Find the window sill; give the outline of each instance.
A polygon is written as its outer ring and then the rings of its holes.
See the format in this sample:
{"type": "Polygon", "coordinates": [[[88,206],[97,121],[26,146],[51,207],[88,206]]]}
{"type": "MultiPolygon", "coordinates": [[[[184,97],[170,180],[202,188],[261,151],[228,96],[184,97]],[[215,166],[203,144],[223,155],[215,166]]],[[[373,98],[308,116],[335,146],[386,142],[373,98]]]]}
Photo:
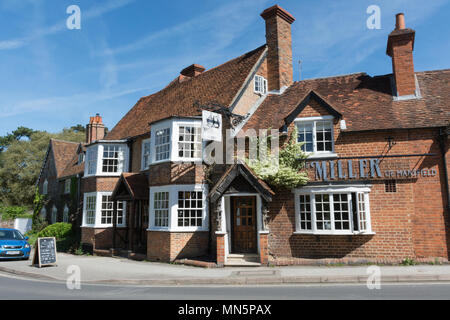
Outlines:
{"type": "Polygon", "coordinates": [[[307,159],[316,159],[333,158],[337,158],[339,154],[332,152],[329,153],[310,153],[307,159]]]}
{"type": "Polygon", "coordinates": [[[339,235],[348,236],[370,235],[374,235],[377,233],[373,232],[323,232],[303,231],[296,231],[292,234],[297,235],[321,235],[328,236],[326,235],[335,236],[341,236],[339,235]]]}
{"type": "Polygon", "coordinates": [[[207,232],[210,230],[206,228],[180,228],[176,229],[172,228],[172,229],[165,228],[161,228],[151,227],[152,228],[148,228],[147,231],[167,232],[171,232],[175,233],[180,232],[178,233],[189,232],[207,232]]]}
{"type": "MultiPolygon", "coordinates": [[[[114,228],[113,227],[113,225],[83,225],[80,227],[85,228],[102,229],[114,228]]],[[[116,228],[126,228],[126,225],[117,225],[116,228]]]]}

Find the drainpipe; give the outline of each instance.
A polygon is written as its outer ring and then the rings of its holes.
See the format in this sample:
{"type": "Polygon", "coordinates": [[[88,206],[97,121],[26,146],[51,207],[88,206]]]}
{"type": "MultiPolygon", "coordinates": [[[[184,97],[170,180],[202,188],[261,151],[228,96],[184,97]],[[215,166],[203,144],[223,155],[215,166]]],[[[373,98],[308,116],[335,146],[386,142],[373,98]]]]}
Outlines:
{"type": "Polygon", "coordinates": [[[447,211],[450,212],[450,194],[449,179],[447,167],[447,160],[445,146],[446,139],[448,139],[448,135],[445,128],[441,128],[440,131],[440,139],[439,139],[442,156],[444,162],[443,171],[444,169],[445,184],[447,195],[447,211]]]}

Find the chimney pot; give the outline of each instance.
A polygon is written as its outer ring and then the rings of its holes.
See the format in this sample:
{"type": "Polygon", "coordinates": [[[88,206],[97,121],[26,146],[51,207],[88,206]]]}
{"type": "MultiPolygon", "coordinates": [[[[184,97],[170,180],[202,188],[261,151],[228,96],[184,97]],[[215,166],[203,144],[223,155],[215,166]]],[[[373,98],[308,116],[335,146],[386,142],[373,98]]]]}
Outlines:
{"type": "Polygon", "coordinates": [[[396,30],[404,30],[406,28],[405,24],[405,20],[404,13],[400,13],[396,15],[396,30]]]}
{"type": "Polygon", "coordinates": [[[98,112],[95,117],[90,117],[90,121],[88,125],[86,127],[86,143],[90,144],[91,143],[97,140],[100,140],[104,138],[105,134],[105,129],[106,129],[102,121],[102,117],[101,117],[98,112]]]}

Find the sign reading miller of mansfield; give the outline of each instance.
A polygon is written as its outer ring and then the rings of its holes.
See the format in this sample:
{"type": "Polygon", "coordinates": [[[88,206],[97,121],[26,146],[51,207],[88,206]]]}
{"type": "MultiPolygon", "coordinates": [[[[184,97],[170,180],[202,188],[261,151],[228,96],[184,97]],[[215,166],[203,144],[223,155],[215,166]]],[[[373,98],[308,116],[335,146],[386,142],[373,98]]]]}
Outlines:
{"type": "Polygon", "coordinates": [[[373,158],[371,159],[349,160],[313,161],[307,164],[307,168],[313,169],[315,180],[321,180],[325,181],[336,180],[361,179],[408,179],[422,177],[433,177],[437,175],[437,170],[432,168],[410,169],[405,169],[405,163],[398,163],[395,167],[389,168],[383,168],[381,165],[382,159],[373,158]]]}
{"type": "Polygon", "coordinates": [[[46,238],[38,238],[36,243],[34,256],[33,261],[33,265],[37,265],[40,269],[43,266],[56,265],[57,261],[56,240],[54,237],[48,237],[46,238]]]}
{"type": "Polygon", "coordinates": [[[202,112],[202,140],[209,140],[221,142],[222,140],[222,115],[220,114],[204,110],[202,112]]]}

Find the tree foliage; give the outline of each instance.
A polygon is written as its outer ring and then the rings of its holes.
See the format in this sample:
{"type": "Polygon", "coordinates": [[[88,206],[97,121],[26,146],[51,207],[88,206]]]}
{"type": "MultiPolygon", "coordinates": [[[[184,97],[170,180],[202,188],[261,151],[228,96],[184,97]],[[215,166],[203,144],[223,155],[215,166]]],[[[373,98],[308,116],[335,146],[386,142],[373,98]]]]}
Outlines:
{"type": "Polygon", "coordinates": [[[60,133],[53,134],[43,131],[23,130],[27,128],[20,127],[12,133],[15,138],[2,137],[6,140],[11,139],[6,149],[0,153],[0,201],[6,205],[15,205],[32,207],[35,194],[35,184],[38,178],[49,143],[51,138],[75,142],[82,142],[85,137],[84,133],[70,129],[63,129],[60,133]],[[27,135],[28,139],[22,139],[20,138],[27,135]]]}
{"type": "MultiPolygon", "coordinates": [[[[306,184],[308,180],[307,174],[304,168],[304,159],[308,158],[301,148],[302,144],[298,143],[295,138],[297,136],[297,132],[295,129],[293,133],[286,144],[280,149],[278,158],[270,153],[269,148],[267,148],[267,156],[253,161],[247,161],[247,163],[257,176],[271,185],[278,187],[284,187],[290,189],[302,186],[306,184]]],[[[271,136],[268,136],[266,141],[257,140],[258,146],[262,145],[266,146],[270,145],[271,136]]]]}

